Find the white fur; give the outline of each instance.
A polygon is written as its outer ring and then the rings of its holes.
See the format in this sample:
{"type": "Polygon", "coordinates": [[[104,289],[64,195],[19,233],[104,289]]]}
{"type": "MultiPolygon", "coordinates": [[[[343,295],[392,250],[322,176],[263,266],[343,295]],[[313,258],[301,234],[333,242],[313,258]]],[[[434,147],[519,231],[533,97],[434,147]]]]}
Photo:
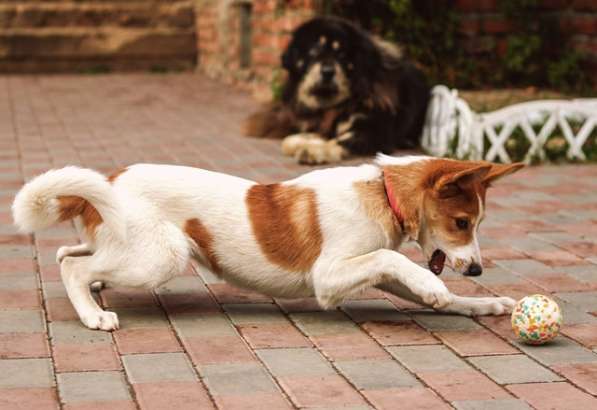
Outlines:
{"type": "Polygon", "coordinates": [[[451,294],[440,279],[396,251],[400,241],[390,237],[379,222],[370,220],[355,190],[355,182],[381,178],[381,168],[377,165],[364,165],[356,167],[340,167],[314,171],[284,183],[314,190],[323,242],[321,253],[308,273],[290,272],[268,260],[254,236],[246,203],[247,191],[256,183],[244,179],[199,169],[179,166],[140,164],[130,167],[110,185],[102,176],[93,171],[71,167],[46,173],[27,184],[18,194],[13,207],[16,222],[24,229],[38,229],[58,220],[53,199],[60,195],[80,195],[95,206],[106,223],[99,225],[87,244],[59,248],[57,258],[61,265],[61,274],[69,297],[84,324],[93,329],[112,330],[120,326],[116,314],[103,311],[91,296],[89,286],[100,282],[112,286],[156,287],[184,271],[191,256],[196,256],[199,262],[206,264],[205,256],[183,229],[189,219],[198,218],[213,237],[213,249],[224,279],[234,284],[279,297],[298,297],[315,296],[323,307],[334,306],[352,293],[375,286],[435,308],[467,314],[503,313],[512,303],[496,298],[477,300],[457,297],[451,294]]]}
{"type": "Polygon", "coordinates": [[[382,153],[378,153],[376,156],[375,163],[380,166],[403,165],[409,165],[418,161],[431,160],[432,157],[421,155],[412,155],[400,156],[398,157],[386,155],[382,153]]]}
{"type": "Polygon", "coordinates": [[[77,196],[85,199],[93,205],[102,216],[106,225],[110,227],[118,237],[125,238],[125,229],[120,202],[106,179],[103,175],[92,170],[72,166],[49,171],[35,178],[24,186],[19,192],[15,198],[12,208],[15,224],[24,232],[31,232],[46,228],[57,222],[59,218],[57,196],[77,196]]]}

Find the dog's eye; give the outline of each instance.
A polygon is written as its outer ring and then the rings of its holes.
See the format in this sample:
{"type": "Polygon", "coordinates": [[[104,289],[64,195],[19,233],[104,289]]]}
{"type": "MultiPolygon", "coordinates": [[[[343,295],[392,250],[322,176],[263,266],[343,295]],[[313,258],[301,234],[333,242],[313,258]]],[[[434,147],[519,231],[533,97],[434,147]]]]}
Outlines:
{"type": "Polygon", "coordinates": [[[460,218],[456,218],[455,223],[456,221],[456,225],[460,230],[464,230],[468,229],[469,224],[468,220],[460,218]]]}

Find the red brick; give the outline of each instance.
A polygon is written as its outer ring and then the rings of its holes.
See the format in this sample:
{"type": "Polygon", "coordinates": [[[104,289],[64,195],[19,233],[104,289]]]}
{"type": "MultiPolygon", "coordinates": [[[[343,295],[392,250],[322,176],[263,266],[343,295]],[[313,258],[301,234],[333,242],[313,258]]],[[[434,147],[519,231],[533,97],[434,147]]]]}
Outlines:
{"type": "Polygon", "coordinates": [[[586,241],[575,241],[573,242],[566,242],[558,243],[557,246],[566,250],[572,253],[581,257],[589,257],[597,255],[597,243],[586,241]]]}
{"type": "Polygon", "coordinates": [[[500,316],[487,316],[479,317],[478,321],[482,323],[483,325],[507,340],[512,341],[516,340],[517,338],[513,332],[511,323],[511,319],[509,315],[504,315],[500,316]]]}
{"type": "Polygon", "coordinates": [[[453,370],[448,372],[443,371],[439,372],[425,372],[417,374],[421,379],[448,401],[467,400],[488,400],[504,398],[510,398],[509,394],[499,386],[482,374],[475,370],[453,370]]]}
{"type": "Polygon", "coordinates": [[[31,238],[32,237],[28,235],[8,234],[0,234],[0,244],[21,245],[28,245],[32,243],[31,238]]]}
{"type": "Polygon", "coordinates": [[[561,24],[563,30],[579,34],[585,34],[590,35],[597,34],[597,19],[594,14],[576,14],[564,19],[561,24]]]}
{"type": "Polygon", "coordinates": [[[46,334],[42,333],[0,333],[0,359],[9,358],[22,358],[45,357],[49,357],[50,353],[46,334]]]}
{"type": "Polygon", "coordinates": [[[397,322],[385,321],[383,322],[365,322],[361,325],[364,330],[379,343],[385,346],[398,345],[422,345],[435,344],[440,343],[428,331],[413,322],[397,322]]]}
{"type": "Polygon", "coordinates": [[[133,401],[124,400],[120,401],[112,401],[90,402],[69,404],[65,404],[63,408],[65,410],[136,410],[137,407],[133,401]]]}
{"type": "Polygon", "coordinates": [[[313,407],[363,405],[366,403],[355,389],[350,385],[339,375],[327,375],[329,376],[311,377],[282,377],[278,380],[283,388],[297,407],[313,407]]]}
{"type": "Polygon", "coordinates": [[[281,394],[273,393],[252,393],[254,394],[227,396],[214,396],[214,400],[219,408],[229,410],[262,410],[265,406],[269,410],[280,410],[293,409],[293,407],[283,398],[281,394]]]}
{"type": "Polygon", "coordinates": [[[494,296],[491,292],[479,284],[468,279],[447,279],[443,281],[451,292],[460,296],[474,296],[479,297],[494,296]]]}
{"type": "Polygon", "coordinates": [[[4,260],[0,263],[0,275],[11,275],[17,273],[28,273],[37,271],[35,264],[33,260],[29,258],[12,258],[4,260]]]}
{"type": "Polygon", "coordinates": [[[435,335],[459,354],[462,356],[496,355],[507,354],[514,354],[519,352],[507,343],[502,340],[489,331],[484,329],[465,331],[445,331],[435,332],[435,335]]]}
{"type": "Polygon", "coordinates": [[[575,255],[569,252],[563,251],[559,251],[551,250],[549,251],[540,251],[526,252],[529,256],[547,265],[554,267],[566,266],[579,265],[584,265],[588,264],[587,262],[575,255]]]}
{"type": "Polygon", "coordinates": [[[575,10],[584,11],[597,11],[597,3],[593,0],[573,0],[572,5],[572,6],[575,10]]]}
{"type": "Polygon", "coordinates": [[[597,408],[597,399],[585,393],[568,383],[560,382],[555,383],[538,383],[514,385],[505,386],[506,388],[519,397],[523,399],[538,410],[549,410],[553,409],[564,410],[573,410],[597,408]]]}
{"type": "Polygon", "coordinates": [[[11,388],[9,389],[0,389],[0,408],[3,410],[16,410],[37,409],[42,410],[58,409],[60,408],[56,392],[54,388],[11,388]]]}
{"type": "Polygon", "coordinates": [[[474,35],[478,33],[480,29],[480,23],[479,19],[475,16],[468,17],[463,16],[460,20],[459,25],[459,31],[466,35],[474,35]]]}
{"type": "Polygon", "coordinates": [[[68,298],[50,298],[46,300],[46,309],[49,322],[57,321],[78,320],[78,316],[72,304],[68,298]]]}
{"type": "Polygon", "coordinates": [[[488,285],[491,291],[495,292],[501,296],[508,296],[514,298],[515,300],[519,300],[528,295],[533,294],[544,294],[546,290],[529,282],[524,281],[519,283],[509,284],[504,284],[488,285]]]}
{"type": "Polygon", "coordinates": [[[46,265],[40,266],[40,275],[42,282],[46,282],[59,281],[61,280],[60,270],[60,266],[56,264],[52,264],[50,265],[46,265]]]}
{"type": "Polygon", "coordinates": [[[580,363],[576,364],[562,365],[553,366],[553,369],[571,381],[574,385],[578,386],[592,394],[597,396],[597,363],[580,363]]]}
{"type": "Polygon", "coordinates": [[[57,372],[70,372],[100,370],[120,370],[121,366],[118,356],[112,344],[105,343],[73,344],[59,343],[53,346],[53,355],[57,372]]]}
{"type": "Polygon", "coordinates": [[[211,336],[207,337],[191,337],[183,339],[183,343],[191,359],[195,365],[203,365],[224,363],[249,362],[256,360],[240,337],[234,336],[211,336]]]}
{"type": "Polygon", "coordinates": [[[154,328],[135,328],[133,329],[122,329],[118,330],[113,333],[120,354],[156,353],[167,352],[174,352],[181,351],[182,348],[175,336],[170,329],[154,328]]]}
{"type": "Polygon", "coordinates": [[[430,389],[421,387],[413,388],[397,388],[377,390],[366,390],[361,393],[379,410],[393,410],[399,408],[413,410],[434,410],[451,409],[452,407],[447,404],[430,389]]]}
{"type": "Polygon", "coordinates": [[[565,292],[584,291],[597,288],[597,285],[593,286],[583,282],[581,282],[566,274],[561,273],[559,274],[545,274],[533,276],[529,276],[527,279],[550,292],[565,292]]]}
{"type": "Polygon", "coordinates": [[[312,343],[290,324],[250,324],[238,326],[239,330],[242,335],[253,349],[270,348],[295,347],[311,347],[312,343]]]}
{"type": "Polygon", "coordinates": [[[178,410],[193,409],[213,409],[214,407],[203,385],[199,382],[158,382],[154,383],[148,383],[132,384],[141,410],[151,410],[174,409],[178,410]]]}
{"type": "Polygon", "coordinates": [[[592,348],[597,347],[597,324],[577,324],[571,325],[565,324],[562,328],[561,332],[566,335],[587,347],[592,348]]]}
{"type": "Polygon", "coordinates": [[[41,307],[41,302],[38,290],[5,290],[0,292],[0,309],[36,309],[41,307]]]}
{"type": "Polygon", "coordinates": [[[502,17],[496,17],[492,18],[488,18],[484,19],[483,24],[483,29],[486,33],[495,34],[499,34],[509,32],[512,28],[511,23],[502,17]]]}

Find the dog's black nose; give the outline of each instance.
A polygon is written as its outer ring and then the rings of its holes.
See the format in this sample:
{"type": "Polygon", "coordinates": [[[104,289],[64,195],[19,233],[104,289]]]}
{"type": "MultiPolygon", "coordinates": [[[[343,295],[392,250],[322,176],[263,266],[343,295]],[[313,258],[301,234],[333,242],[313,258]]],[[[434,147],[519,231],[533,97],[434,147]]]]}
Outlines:
{"type": "Polygon", "coordinates": [[[464,274],[464,275],[469,276],[478,276],[482,274],[483,269],[481,265],[477,263],[473,262],[469,266],[467,270],[464,274]]]}
{"type": "Polygon", "coordinates": [[[332,65],[327,64],[323,64],[321,67],[321,73],[322,81],[325,82],[329,82],[333,79],[335,72],[335,67],[332,65]]]}

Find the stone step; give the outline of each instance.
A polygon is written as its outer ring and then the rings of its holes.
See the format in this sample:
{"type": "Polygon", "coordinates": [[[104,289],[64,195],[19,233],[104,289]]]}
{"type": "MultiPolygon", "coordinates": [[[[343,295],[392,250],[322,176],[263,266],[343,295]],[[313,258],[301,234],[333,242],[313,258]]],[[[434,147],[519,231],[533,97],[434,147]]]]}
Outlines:
{"type": "Polygon", "coordinates": [[[18,28],[77,27],[103,27],[107,26],[126,27],[157,27],[189,29],[194,27],[194,9],[191,1],[182,1],[157,2],[149,1],[133,1],[129,0],[119,2],[109,1],[67,2],[63,1],[49,2],[0,2],[0,29],[18,28]]]}
{"type": "Polygon", "coordinates": [[[55,58],[67,58],[71,56],[84,57],[113,56],[188,56],[195,55],[196,44],[194,30],[180,30],[161,28],[103,28],[65,28],[7,29],[0,31],[0,59],[14,59],[30,57],[55,58]]]}

